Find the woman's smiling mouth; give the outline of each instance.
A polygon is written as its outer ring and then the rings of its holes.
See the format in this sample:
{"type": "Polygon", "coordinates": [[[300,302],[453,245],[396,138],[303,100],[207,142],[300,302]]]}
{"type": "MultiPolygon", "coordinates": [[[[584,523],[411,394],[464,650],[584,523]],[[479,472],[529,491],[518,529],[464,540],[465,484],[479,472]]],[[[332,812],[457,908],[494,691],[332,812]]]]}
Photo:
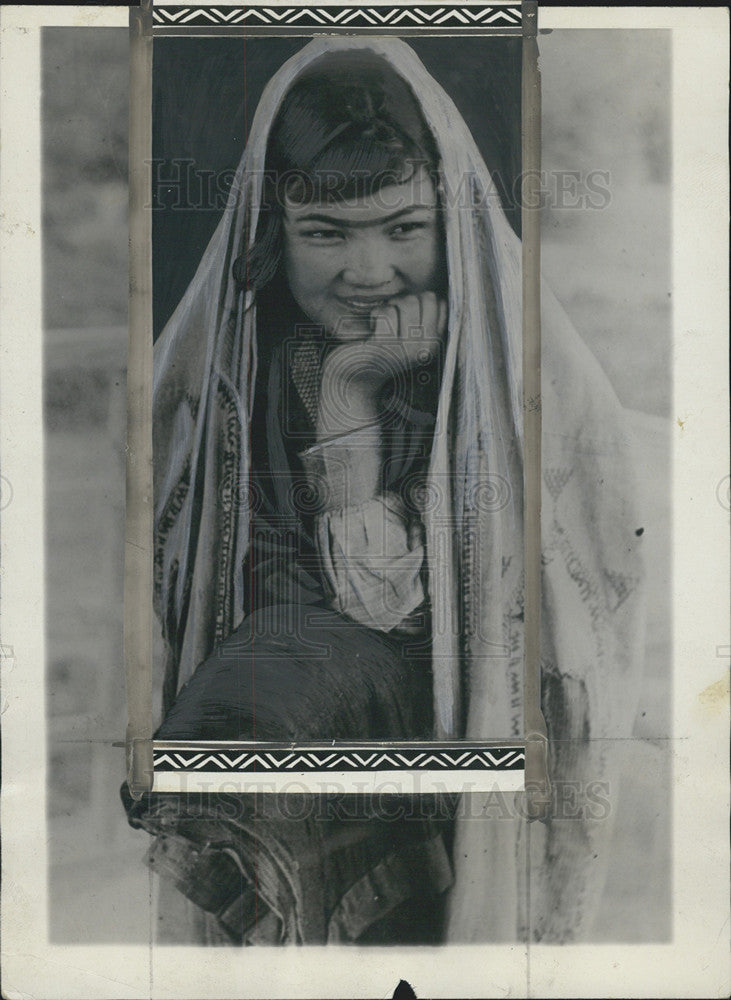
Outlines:
{"type": "Polygon", "coordinates": [[[347,297],[339,296],[336,299],[354,313],[359,314],[367,315],[375,309],[379,308],[388,302],[393,296],[364,297],[360,296],[347,297]]]}

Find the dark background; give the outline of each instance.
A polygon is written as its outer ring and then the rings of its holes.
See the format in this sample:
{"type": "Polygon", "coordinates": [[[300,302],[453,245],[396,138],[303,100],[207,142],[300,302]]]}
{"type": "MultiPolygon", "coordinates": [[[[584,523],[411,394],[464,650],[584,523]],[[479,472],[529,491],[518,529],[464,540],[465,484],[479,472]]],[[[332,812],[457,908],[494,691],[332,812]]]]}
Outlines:
{"type": "MultiPolygon", "coordinates": [[[[154,330],[156,338],[187,288],[225,206],[225,192],[245,147],[248,126],[252,121],[264,86],[284,62],[308,43],[310,39],[265,37],[245,39],[197,38],[160,38],[155,41],[153,80],[153,266],[154,330]],[[201,173],[212,172],[211,182],[201,180],[201,173]]],[[[520,163],[520,39],[510,38],[458,38],[408,39],[429,72],[453,99],[464,118],[494,178],[513,229],[519,232],[520,217],[511,194],[520,163]]]]}

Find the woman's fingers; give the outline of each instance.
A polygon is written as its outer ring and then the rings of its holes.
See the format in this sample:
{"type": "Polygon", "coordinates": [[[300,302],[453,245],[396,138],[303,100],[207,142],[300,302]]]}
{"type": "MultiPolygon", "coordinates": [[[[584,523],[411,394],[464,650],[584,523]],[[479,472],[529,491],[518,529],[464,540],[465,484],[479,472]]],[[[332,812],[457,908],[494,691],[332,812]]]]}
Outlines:
{"type": "Polygon", "coordinates": [[[419,364],[428,364],[437,354],[440,341],[444,334],[447,322],[447,304],[433,292],[428,291],[417,295],[408,295],[396,297],[371,313],[373,334],[370,340],[372,347],[378,341],[391,358],[391,362],[395,368],[419,364]]]}
{"type": "Polygon", "coordinates": [[[399,300],[400,325],[399,334],[400,340],[411,341],[423,338],[424,326],[424,296],[408,295],[399,300]]]}
{"type": "Polygon", "coordinates": [[[437,336],[440,341],[446,332],[448,315],[448,309],[447,302],[443,299],[438,299],[437,336]]]}
{"type": "Polygon", "coordinates": [[[399,310],[395,304],[388,304],[378,308],[371,313],[371,320],[373,327],[373,340],[393,340],[399,337],[399,310]]]}
{"type": "Polygon", "coordinates": [[[386,372],[385,377],[393,378],[409,364],[400,336],[402,318],[399,306],[395,303],[384,305],[370,315],[373,325],[373,336],[368,342],[368,346],[376,355],[373,359],[373,363],[386,372]]]}
{"type": "Polygon", "coordinates": [[[422,312],[422,324],[421,335],[416,341],[418,348],[416,352],[416,361],[420,364],[428,364],[436,357],[439,345],[439,318],[440,302],[435,293],[426,291],[421,298],[422,312]]]}
{"type": "Polygon", "coordinates": [[[370,313],[375,334],[382,337],[397,337],[402,340],[427,340],[441,337],[446,326],[447,310],[446,302],[430,290],[419,295],[409,295],[397,297],[370,313]]]}
{"type": "Polygon", "coordinates": [[[425,341],[432,341],[437,334],[438,310],[438,303],[437,296],[432,292],[427,292],[422,295],[421,300],[422,311],[421,324],[422,330],[421,339],[425,341]]]}

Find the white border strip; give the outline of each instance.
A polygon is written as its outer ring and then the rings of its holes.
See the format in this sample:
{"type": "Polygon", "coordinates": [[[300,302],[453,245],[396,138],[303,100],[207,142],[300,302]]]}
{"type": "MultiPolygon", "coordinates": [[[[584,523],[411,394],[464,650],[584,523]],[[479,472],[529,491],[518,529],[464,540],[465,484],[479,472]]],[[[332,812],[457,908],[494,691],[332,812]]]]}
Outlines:
{"type": "Polygon", "coordinates": [[[152,791],[167,793],[306,794],[413,795],[449,793],[457,790],[468,793],[515,792],[524,790],[524,770],[449,770],[317,771],[266,772],[166,771],[155,771],[152,791]]]}

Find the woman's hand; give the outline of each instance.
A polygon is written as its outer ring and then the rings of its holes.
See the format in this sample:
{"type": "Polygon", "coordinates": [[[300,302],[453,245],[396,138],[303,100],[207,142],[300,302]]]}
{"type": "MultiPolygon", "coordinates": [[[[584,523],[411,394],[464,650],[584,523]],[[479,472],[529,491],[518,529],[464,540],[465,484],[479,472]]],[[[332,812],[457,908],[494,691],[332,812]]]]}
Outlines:
{"type": "Polygon", "coordinates": [[[370,318],[372,333],[365,339],[341,344],[328,354],[323,366],[319,410],[318,437],[322,438],[349,431],[378,418],[377,403],[379,393],[387,382],[397,378],[410,368],[430,363],[437,355],[447,324],[447,304],[433,292],[425,292],[418,295],[408,295],[392,299],[372,312],[370,318]]]}

